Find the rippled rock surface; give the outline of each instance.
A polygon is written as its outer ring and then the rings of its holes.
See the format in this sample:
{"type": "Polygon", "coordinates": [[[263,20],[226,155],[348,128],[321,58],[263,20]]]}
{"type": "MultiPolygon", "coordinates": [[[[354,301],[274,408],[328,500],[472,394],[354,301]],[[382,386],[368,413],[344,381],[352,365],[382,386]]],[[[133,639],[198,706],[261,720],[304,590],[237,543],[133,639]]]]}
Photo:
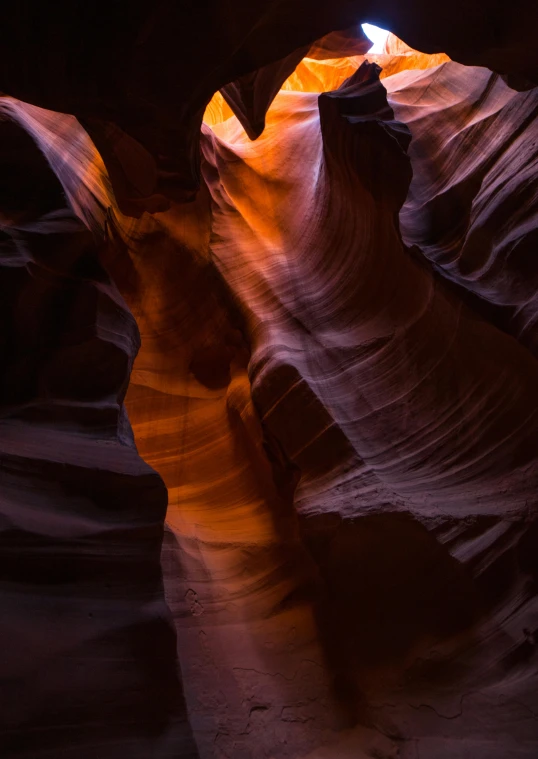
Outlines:
{"type": "MultiPolygon", "coordinates": [[[[479,6],[467,4],[468,29],[413,2],[414,26],[389,4],[380,12],[419,52],[390,34],[382,54],[371,55],[346,3],[311,13],[297,32],[301,2],[237,9],[237,24],[227,27],[206,9],[205,57],[200,63],[189,40],[171,56],[171,40],[186,11],[165,1],[149,12],[136,2],[126,24],[112,13],[100,63],[89,40],[99,18],[97,5],[69,23],[87,23],[80,43],[90,57],[67,77],[37,79],[30,55],[24,67],[0,65],[0,185],[1,399],[0,443],[3,646],[1,756],[11,759],[71,758],[336,759],[374,757],[412,759],[534,759],[538,751],[537,640],[538,366],[536,356],[537,91],[523,14],[500,30],[495,12],[481,27],[479,6]],[[469,34],[484,29],[473,48],[469,34]]],[[[203,10],[192,10],[191,30],[201,28],[203,10]]],[[[55,12],[43,19],[44,45],[55,12]]],[[[68,45],[65,61],[82,55],[68,45]]],[[[6,16],[16,33],[21,18],[6,16]]]]}

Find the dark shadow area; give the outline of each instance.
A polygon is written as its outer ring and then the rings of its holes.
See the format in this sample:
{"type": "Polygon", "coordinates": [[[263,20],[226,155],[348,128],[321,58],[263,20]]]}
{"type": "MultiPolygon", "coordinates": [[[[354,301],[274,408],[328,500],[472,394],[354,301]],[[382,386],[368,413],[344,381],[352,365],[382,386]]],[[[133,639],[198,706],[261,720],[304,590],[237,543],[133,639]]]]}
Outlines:
{"type": "Polygon", "coordinates": [[[396,672],[403,667],[407,655],[422,643],[451,636],[468,629],[478,617],[479,603],[470,578],[464,570],[420,523],[407,513],[394,512],[362,517],[355,520],[343,520],[337,515],[324,515],[300,519],[305,542],[318,566],[325,585],[324,596],[318,610],[318,619],[326,657],[333,674],[337,697],[346,710],[353,712],[354,706],[360,703],[361,680],[378,670],[392,669],[396,672]]]}

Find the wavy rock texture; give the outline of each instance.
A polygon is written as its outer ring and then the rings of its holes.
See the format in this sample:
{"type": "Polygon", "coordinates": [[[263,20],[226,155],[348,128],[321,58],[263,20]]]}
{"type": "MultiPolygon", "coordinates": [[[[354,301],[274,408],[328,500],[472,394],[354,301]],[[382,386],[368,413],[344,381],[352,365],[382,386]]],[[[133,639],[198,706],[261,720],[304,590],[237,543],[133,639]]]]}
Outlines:
{"type": "Polygon", "coordinates": [[[221,123],[235,114],[251,139],[256,139],[265,129],[265,115],[279,89],[294,91],[322,93],[336,89],[366,61],[377,63],[381,68],[380,77],[385,78],[401,71],[413,69],[428,69],[450,60],[446,54],[426,55],[410,48],[392,34],[388,36],[383,54],[367,54],[372,42],[354,38],[349,32],[335,33],[321,39],[310,48],[305,56],[301,54],[268,66],[214,94],[204,113],[203,122],[210,126],[221,123]],[[290,66],[298,60],[292,71],[290,66]]]}
{"type": "Polygon", "coordinates": [[[2,410],[0,423],[2,647],[2,665],[0,750],[2,757],[100,757],[197,756],[186,715],[170,617],[164,598],[159,559],[167,494],[161,478],[138,455],[122,401],[139,343],[138,328],[119,293],[99,263],[97,242],[66,204],[60,184],[28,135],[12,121],[0,122],[2,185],[0,196],[1,220],[1,364],[2,410]]]}
{"type": "MultiPolygon", "coordinates": [[[[419,54],[390,37],[384,56],[358,56],[344,33],[316,44],[268,106],[285,71],[279,63],[237,87],[238,78],[293,53],[293,44],[255,45],[279,20],[270,2],[249,45],[251,61],[216,73],[214,91],[235,81],[232,104],[247,126],[265,119],[265,130],[252,142],[223,99],[212,101],[202,131],[201,190],[189,205],[159,186],[169,210],[135,219],[153,191],[149,185],[125,206],[109,158],[112,151],[142,186],[151,172],[116,118],[99,135],[107,146],[102,159],[76,120],[4,97],[0,109],[29,133],[48,159],[76,216],[107,240],[98,247],[84,230],[92,254],[80,255],[73,234],[67,238],[69,307],[51,328],[41,315],[38,324],[56,349],[68,324],[81,348],[55,364],[31,346],[21,352],[36,362],[31,371],[8,353],[6,389],[18,391],[6,414],[7,447],[68,466],[50,473],[55,501],[74,517],[60,523],[87,579],[61,590],[65,605],[95,614],[80,587],[100,602],[102,631],[94,638],[93,617],[63,629],[67,645],[52,659],[46,635],[23,646],[32,664],[46,659],[46,704],[15,658],[13,679],[22,691],[19,716],[9,717],[7,756],[164,756],[195,756],[185,721],[157,559],[166,497],[158,471],[169,493],[161,560],[166,601],[174,620],[190,723],[200,757],[344,759],[348,757],[473,758],[535,757],[538,748],[535,645],[538,632],[536,490],[538,471],[537,363],[534,355],[532,261],[536,91],[516,92],[490,72],[419,54]],[[85,310],[77,287],[108,293],[116,307],[85,310]],[[112,552],[98,543],[111,524],[94,510],[117,502],[112,552]],[[137,344],[134,317],[142,338],[125,399],[138,455],[121,405],[137,344]],[[45,736],[34,727],[53,724],[59,713],[63,724],[45,736]],[[72,701],[81,691],[71,673],[79,671],[87,702],[72,701]],[[84,662],[96,656],[93,691],[84,662]],[[104,366],[98,393],[92,367],[104,366]],[[118,589],[110,609],[107,583],[118,589]],[[29,390],[19,377],[38,376],[29,390]],[[69,637],[76,626],[85,644],[69,637]],[[81,515],[87,533],[75,532],[81,515]],[[29,710],[30,689],[39,706],[29,710]]],[[[37,580],[24,574],[32,560],[14,562],[14,603],[23,630],[35,629],[36,609],[49,619],[55,594],[48,587],[22,600],[37,580]]],[[[28,189],[21,205],[4,203],[7,314],[17,291],[9,276],[31,264],[12,253],[27,228],[28,189]]],[[[13,492],[39,494],[40,528],[57,555],[49,485],[26,464],[13,492]]],[[[486,40],[471,55],[503,61],[517,23],[511,20],[496,47],[486,40]]],[[[45,248],[46,275],[66,278],[66,260],[45,248]]],[[[329,31],[315,11],[296,45],[310,45],[314,28],[329,31]]],[[[42,237],[51,211],[31,201],[34,224],[42,237]]],[[[465,35],[452,18],[438,39],[455,35],[466,52],[465,35]]],[[[524,45],[511,70],[529,75],[531,68],[524,45]]],[[[22,246],[36,268],[44,267],[38,243],[22,246]]],[[[431,13],[424,10],[409,41],[420,39],[431,13]]],[[[49,290],[41,283],[31,302],[53,303],[49,290]]],[[[13,335],[25,324],[20,308],[11,319],[13,335]]],[[[48,580],[50,562],[45,557],[35,573],[48,580]]],[[[232,34],[218,49],[223,61],[234,38],[232,34]]],[[[153,22],[158,26],[169,9],[163,2],[153,22]]],[[[244,32],[259,10],[237,22],[244,32]]],[[[202,110],[211,93],[194,93],[202,110]]],[[[72,564],[57,570],[63,582],[72,564]]],[[[16,503],[8,514],[26,514],[16,503]]]]}
{"type": "Polygon", "coordinates": [[[413,136],[410,153],[415,171],[410,191],[401,213],[402,234],[407,245],[416,245],[442,275],[485,302],[473,301],[484,313],[488,313],[537,355],[537,300],[538,272],[534,258],[537,240],[538,200],[538,98],[536,89],[525,92],[514,92],[496,75],[488,71],[449,63],[430,72],[404,72],[386,82],[391,102],[399,119],[409,125],[413,136]],[[436,118],[441,110],[443,119],[436,118]]]}
{"type": "MultiPolygon", "coordinates": [[[[392,121],[375,78],[360,83],[362,69],[334,94],[317,97],[283,91],[276,100],[263,137],[250,144],[232,119],[212,129],[206,174],[214,202],[211,248],[227,282],[242,303],[252,341],[250,373],[253,398],[264,425],[302,476],[294,499],[308,543],[329,589],[320,627],[342,692],[378,705],[377,719],[389,714],[403,734],[410,723],[421,736],[416,749],[427,756],[460,755],[474,734],[473,755],[531,755],[536,749],[534,671],[521,672],[517,651],[532,650],[537,606],[525,577],[537,532],[526,521],[536,504],[536,363],[527,351],[473,310],[402,245],[396,215],[406,195],[411,172],[401,148],[404,130],[392,121]],[[426,642],[468,629],[486,609],[494,618],[475,626],[475,652],[463,654],[460,676],[446,677],[455,653],[426,642]],[[390,696],[376,694],[381,679],[420,644],[425,646],[408,684],[390,696]],[[530,743],[523,749],[502,740],[502,733],[525,733],[530,743]],[[512,633],[502,642],[496,638],[501,615],[512,633]],[[482,719],[490,725],[487,740],[476,736],[482,719]],[[442,688],[438,703],[427,693],[433,682],[442,688]],[[389,554],[391,559],[382,573],[374,558],[389,554]],[[472,704],[464,720],[460,700],[470,697],[472,704]],[[429,709],[432,715],[429,727],[417,727],[429,709]],[[451,731],[442,722],[447,714],[455,719],[451,731]],[[306,409],[299,425],[295,413],[299,407],[306,409]],[[359,589],[366,576],[371,587],[359,589]]],[[[459,65],[445,64],[429,73],[410,72],[411,81],[453,73],[452,88],[461,88],[459,65]]],[[[385,80],[395,99],[405,97],[400,75],[385,80]]],[[[488,73],[471,70],[468,85],[488,73]]],[[[505,182],[517,170],[504,164],[505,182]]],[[[505,148],[515,138],[505,130],[505,148]]],[[[414,222],[423,220],[415,203],[414,222]]],[[[417,161],[416,183],[423,175],[417,161]]]]}
{"type": "Polygon", "coordinates": [[[369,21],[391,30],[415,48],[431,53],[444,52],[464,64],[488,66],[523,87],[538,83],[538,67],[535,50],[536,3],[532,0],[513,0],[508,13],[504,3],[466,0],[435,4],[421,0],[408,0],[404,7],[399,0],[350,2],[337,0],[327,3],[320,0],[266,0],[254,3],[249,0],[210,0],[206,2],[165,0],[152,4],[138,0],[92,0],[72,0],[66,8],[33,0],[6,0],[2,18],[2,45],[0,51],[0,91],[42,107],[75,115],[83,123],[104,159],[119,205],[125,213],[138,216],[145,210],[152,212],[169,207],[170,201],[191,199],[199,186],[199,134],[203,112],[213,93],[237,79],[283,59],[325,35],[369,21]]]}

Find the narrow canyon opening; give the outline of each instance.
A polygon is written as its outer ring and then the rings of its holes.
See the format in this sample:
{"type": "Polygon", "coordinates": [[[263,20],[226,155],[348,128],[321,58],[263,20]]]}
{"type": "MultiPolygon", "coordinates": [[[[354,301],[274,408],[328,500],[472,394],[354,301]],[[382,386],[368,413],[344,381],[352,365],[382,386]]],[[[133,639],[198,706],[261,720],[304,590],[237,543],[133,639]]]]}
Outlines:
{"type": "Polygon", "coordinates": [[[413,1],[405,15],[395,4],[323,3],[212,3],[102,6],[75,2],[67,15],[26,0],[19,11],[8,5],[0,66],[0,274],[2,413],[0,423],[2,636],[0,753],[3,759],[392,759],[532,759],[538,750],[536,640],[538,635],[536,498],[538,479],[537,332],[538,94],[530,2],[508,19],[477,1],[447,11],[413,1]],[[358,22],[372,17],[395,32],[358,22]]]}

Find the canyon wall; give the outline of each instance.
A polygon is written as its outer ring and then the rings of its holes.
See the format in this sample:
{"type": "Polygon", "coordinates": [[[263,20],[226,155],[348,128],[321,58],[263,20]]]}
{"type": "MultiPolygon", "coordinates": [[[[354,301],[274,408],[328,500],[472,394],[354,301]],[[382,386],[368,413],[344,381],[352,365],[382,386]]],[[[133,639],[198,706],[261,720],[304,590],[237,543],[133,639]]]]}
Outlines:
{"type": "Polygon", "coordinates": [[[0,426],[3,649],[1,753],[7,759],[154,757],[337,759],[372,757],[419,759],[535,757],[538,750],[536,667],[538,544],[538,367],[536,356],[537,91],[530,4],[505,19],[497,5],[486,18],[478,2],[436,11],[418,1],[405,10],[340,2],[307,11],[299,1],[288,4],[157,4],[155,8],[73,4],[66,19],[26,1],[6,12],[6,43],[0,54],[0,200],[2,411],[0,426]],[[372,56],[356,19],[383,22],[422,53],[390,34],[382,54],[372,56]],[[55,47],[40,70],[36,61],[53,40],[55,47]]]}

